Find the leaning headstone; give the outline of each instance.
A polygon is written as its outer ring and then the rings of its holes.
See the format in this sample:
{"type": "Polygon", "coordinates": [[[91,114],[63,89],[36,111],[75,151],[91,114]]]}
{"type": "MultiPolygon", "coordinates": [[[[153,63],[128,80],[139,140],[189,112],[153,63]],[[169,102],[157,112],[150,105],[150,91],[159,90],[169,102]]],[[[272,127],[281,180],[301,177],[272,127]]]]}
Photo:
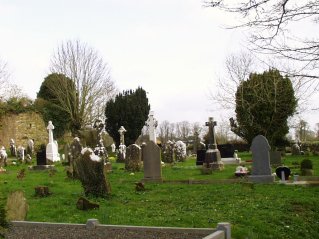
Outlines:
{"type": "Polygon", "coordinates": [[[269,183],[274,182],[275,179],[271,172],[270,161],[269,153],[270,147],[268,141],[264,136],[260,135],[257,135],[253,140],[251,145],[252,157],[253,162],[252,165],[252,174],[249,178],[252,182],[259,183],[269,183]]]}
{"type": "Polygon", "coordinates": [[[54,162],[59,161],[60,161],[60,157],[58,151],[58,147],[57,143],[53,138],[53,132],[54,126],[52,123],[52,121],[49,121],[47,128],[49,135],[49,142],[46,147],[46,156],[47,160],[54,162]]]}
{"type": "Polygon", "coordinates": [[[26,201],[26,199],[24,195],[24,192],[20,190],[13,192],[8,196],[7,201],[6,207],[7,213],[7,220],[10,221],[24,221],[27,215],[27,214],[29,207],[26,201]]]}
{"type": "Polygon", "coordinates": [[[29,139],[27,143],[26,153],[30,155],[31,157],[34,153],[34,141],[33,139],[29,139]]]}
{"type": "Polygon", "coordinates": [[[134,144],[133,144],[129,146],[128,146],[126,150],[125,167],[126,170],[132,172],[136,172],[140,171],[142,167],[141,154],[141,149],[138,145],[134,144]]]}
{"type": "Polygon", "coordinates": [[[111,188],[109,183],[106,178],[104,170],[104,163],[102,159],[98,156],[94,154],[93,150],[89,148],[84,148],[81,153],[81,157],[76,160],[76,167],[79,179],[80,179],[85,195],[90,195],[104,197],[108,196],[111,192],[111,188]]]}
{"type": "Polygon", "coordinates": [[[144,168],[144,180],[147,181],[162,181],[161,159],[161,154],[159,146],[154,143],[153,141],[148,141],[150,142],[144,143],[142,145],[142,156],[144,168]]]}

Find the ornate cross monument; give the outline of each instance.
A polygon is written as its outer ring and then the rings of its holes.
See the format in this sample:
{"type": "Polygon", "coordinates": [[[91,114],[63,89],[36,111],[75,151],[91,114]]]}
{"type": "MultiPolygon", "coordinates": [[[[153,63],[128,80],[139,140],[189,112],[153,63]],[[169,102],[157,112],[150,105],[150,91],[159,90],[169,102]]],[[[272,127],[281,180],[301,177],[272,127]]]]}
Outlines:
{"type": "Polygon", "coordinates": [[[46,156],[47,160],[49,160],[53,162],[58,161],[60,161],[60,157],[58,151],[58,146],[56,141],[54,141],[53,136],[53,132],[54,126],[52,123],[52,121],[49,121],[48,124],[47,128],[49,135],[49,142],[46,147],[46,156]]]}
{"type": "Polygon", "coordinates": [[[126,131],[126,130],[122,125],[118,131],[120,135],[120,144],[121,144],[125,145],[124,134],[126,131]]]}
{"type": "Polygon", "coordinates": [[[154,117],[154,112],[152,111],[150,111],[148,119],[146,122],[146,126],[148,127],[149,139],[151,141],[155,143],[156,145],[156,128],[158,124],[157,120],[154,117]]]}
{"type": "Polygon", "coordinates": [[[224,167],[222,162],[221,159],[220,153],[217,147],[214,128],[217,124],[217,122],[213,120],[213,117],[209,117],[208,122],[205,123],[205,125],[209,127],[209,130],[208,135],[209,139],[208,150],[206,151],[205,158],[205,162],[204,167],[208,167],[213,169],[214,170],[222,170],[224,167]]]}

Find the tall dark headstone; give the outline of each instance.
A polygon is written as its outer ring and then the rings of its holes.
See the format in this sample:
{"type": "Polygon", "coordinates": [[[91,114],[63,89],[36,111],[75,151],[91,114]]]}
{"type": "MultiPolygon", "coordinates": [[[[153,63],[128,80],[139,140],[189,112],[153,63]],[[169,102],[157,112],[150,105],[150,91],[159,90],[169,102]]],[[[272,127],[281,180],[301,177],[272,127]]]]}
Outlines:
{"type": "Polygon", "coordinates": [[[275,177],[273,176],[271,172],[270,161],[270,157],[269,153],[270,147],[267,139],[263,136],[261,135],[257,135],[253,140],[251,146],[253,164],[252,165],[252,175],[249,177],[252,182],[261,183],[269,183],[274,182],[275,177]]]}

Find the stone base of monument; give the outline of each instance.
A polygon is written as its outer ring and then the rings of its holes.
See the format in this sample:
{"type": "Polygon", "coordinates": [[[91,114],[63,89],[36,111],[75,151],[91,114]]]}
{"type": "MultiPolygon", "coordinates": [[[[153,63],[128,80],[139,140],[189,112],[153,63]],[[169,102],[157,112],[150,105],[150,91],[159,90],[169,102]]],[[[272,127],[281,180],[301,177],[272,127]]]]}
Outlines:
{"type": "Polygon", "coordinates": [[[140,181],[143,182],[159,182],[159,183],[163,182],[163,179],[161,178],[144,178],[140,181]]]}
{"type": "Polygon", "coordinates": [[[55,166],[53,165],[35,165],[33,166],[29,166],[28,169],[31,170],[56,170],[55,166]]]}
{"type": "Polygon", "coordinates": [[[273,175],[252,175],[248,177],[250,182],[257,183],[273,183],[275,180],[275,176],[273,175]]]}
{"type": "Polygon", "coordinates": [[[239,158],[221,158],[221,161],[225,164],[239,164],[241,163],[241,159],[239,158]]]}
{"type": "Polygon", "coordinates": [[[224,168],[224,163],[222,162],[214,162],[210,164],[210,166],[214,171],[223,170],[224,168]]]}

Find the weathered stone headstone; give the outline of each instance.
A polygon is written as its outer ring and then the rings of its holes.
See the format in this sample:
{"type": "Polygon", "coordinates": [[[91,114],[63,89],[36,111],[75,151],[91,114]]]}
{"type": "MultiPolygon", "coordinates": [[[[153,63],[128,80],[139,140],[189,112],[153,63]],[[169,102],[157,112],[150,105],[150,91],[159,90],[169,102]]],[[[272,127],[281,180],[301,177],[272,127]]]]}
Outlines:
{"type": "Polygon", "coordinates": [[[99,196],[104,197],[108,196],[111,192],[111,188],[109,183],[106,178],[104,170],[104,163],[100,157],[94,154],[93,150],[89,148],[84,148],[81,153],[81,155],[76,161],[76,167],[79,179],[80,179],[85,195],[91,194],[95,196],[99,196]]]}
{"type": "Polygon", "coordinates": [[[301,150],[299,145],[296,143],[292,145],[291,150],[291,154],[294,155],[300,155],[301,154],[301,150]]]}
{"type": "Polygon", "coordinates": [[[251,145],[252,157],[253,162],[252,165],[252,174],[249,178],[252,182],[261,183],[269,183],[274,182],[274,177],[271,172],[270,162],[269,151],[270,150],[270,146],[267,139],[263,136],[261,135],[257,135],[253,140],[251,145]]]}
{"type": "Polygon", "coordinates": [[[171,141],[169,140],[163,145],[162,150],[162,161],[165,163],[173,163],[174,161],[174,143],[171,141]]]}
{"type": "Polygon", "coordinates": [[[97,209],[99,208],[99,204],[92,202],[89,200],[83,197],[80,197],[77,202],[76,205],[77,209],[86,211],[89,210],[93,209],[97,209]]]}
{"type": "Polygon", "coordinates": [[[274,166],[278,166],[282,164],[281,159],[281,152],[279,151],[270,151],[270,164],[274,166]]]}
{"type": "Polygon", "coordinates": [[[12,157],[15,157],[16,155],[16,148],[14,139],[10,139],[10,152],[12,157]]]}
{"type": "Polygon", "coordinates": [[[152,111],[150,111],[147,121],[145,122],[147,127],[148,127],[149,140],[155,143],[155,145],[157,141],[156,140],[157,136],[156,135],[156,128],[158,124],[157,120],[154,117],[154,112],[152,111]]]}
{"type": "Polygon", "coordinates": [[[161,160],[161,154],[159,146],[154,143],[153,141],[148,141],[150,142],[144,143],[142,145],[142,156],[144,168],[144,180],[147,181],[162,181],[161,160]]]}
{"type": "Polygon", "coordinates": [[[34,143],[33,139],[28,139],[27,144],[26,153],[30,155],[31,157],[34,153],[34,143]]]}
{"type": "Polygon", "coordinates": [[[205,159],[205,163],[202,165],[205,167],[211,168],[214,170],[222,170],[224,167],[223,162],[222,164],[220,153],[217,147],[214,128],[217,124],[216,121],[213,120],[213,117],[209,117],[209,121],[204,124],[209,127],[209,133],[208,131],[209,141],[208,149],[206,152],[205,159]]]}
{"type": "Polygon", "coordinates": [[[17,160],[21,162],[24,162],[25,153],[24,155],[25,148],[21,146],[18,146],[16,154],[17,154],[17,160]]]}
{"type": "Polygon", "coordinates": [[[78,137],[75,137],[72,142],[70,146],[69,161],[69,166],[67,169],[67,173],[68,177],[73,178],[77,178],[77,173],[76,164],[77,160],[81,157],[82,146],[78,137]]]}
{"type": "Polygon", "coordinates": [[[126,150],[125,167],[125,168],[127,171],[136,172],[140,171],[142,167],[141,154],[141,149],[138,145],[134,144],[133,144],[129,146],[128,146],[126,150]]]}
{"type": "Polygon", "coordinates": [[[46,147],[46,156],[47,160],[54,162],[59,161],[60,161],[60,157],[58,151],[58,147],[57,143],[53,138],[53,132],[54,126],[52,123],[52,121],[49,121],[47,128],[49,135],[49,142],[46,147]]]}
{"type": "Polygon", "coordinates": [[[0,167],[7,166],[7,158],[8,158],[5,148],[2,146],[0,150],[0,167]]]}
{"type": "Polygon", "coordinates": [[[24,192],[20,190],[10,193],[7,199],[6,209],[7,211],[7,220],[10,221],[24,221],[27,215],[27,214],[29,207],[26,201],[26,199],[24,195],[24,192]]]}

